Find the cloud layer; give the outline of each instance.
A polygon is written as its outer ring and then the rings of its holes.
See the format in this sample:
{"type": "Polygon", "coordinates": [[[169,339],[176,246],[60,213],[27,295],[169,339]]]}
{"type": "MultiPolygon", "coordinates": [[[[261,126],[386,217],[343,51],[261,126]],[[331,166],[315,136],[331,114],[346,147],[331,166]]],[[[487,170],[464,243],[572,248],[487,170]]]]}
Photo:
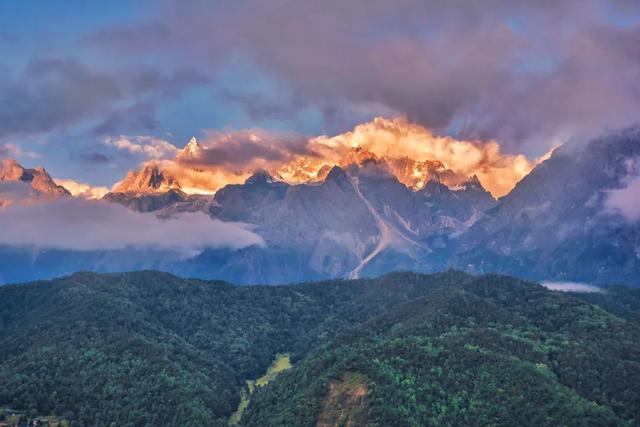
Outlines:
{"type": "Polygon", "coordinates": [[[558,281],[547,281],[540,284],[548,289],[555,291],[566,292],[591,293],[603,293],[604,291],[602,288],[595,286],[583,283],[572,282],[558,281]]]}
{"type": "Polygon", "coordinates": [[[357,0],[348,2],[333,0],[322,2],[277,0],[221,3],[167,1],[147,25],[103,28],[90,39],[95,45],[123,55],[174,54],[182,61],[202,61],[215,72],[241,55],[291,92],[271,97],[259,90],[225,89],[226,98],[239,100],[251,111],[264,115],[282,116],[283,112],[314,106],[322,111],[327,122],[372,107],[397,112],[438,132],[452,129],[469,138],[496,139],[512,146],[524,143],[542,147],[538,152],[546,152],[556,140],[578,132],[598,131],[605,126],[620,126],[636,120],[640,109],[640,59],[636,45],[640,35],[640,4],[633,1],[569,0],[563,2],[512,0],[497,0],[486,4],[433,0],[403,0],[396,2],[357,0]]]}
{"type": "Polygon", "coordinates": [[[372,152],[380,158],[398,159],[407,158],[418,161],[429,160],[440,161],[463,181],[476,174],[483,185],[496,197],[502,196],[511,190],[537,163],[521,155],[504,154],[496,141],[469,141],[437,136],[424,127],[401,118],[391,119],[377,118],[373,121],[356,126],[353,131],[331,137],[323,136],[309,138],[299,134],[288,132],[270,132],[259,129],[226,132],[209,132],[203,141],[198,156],[190,157],[179,154],[174,158],[175,148],[160,151],[159,147],[173,146],[166,142],[145,138],[130,138],[122,137],[113,144],[124,150],[137,153],[145,153],[148,159],[164,159],[161,163],[162,169],[175,178],[186,190],[191,192],[216,191],[224,185],[242,182],[257,169],[269,170],[292,183],[298,183],[315,176],[323,166],[341,165],[355,147],[372,152]]]}
{"type": "Polygon", "coordinates": [[[263,243],[260,237],[241,225],[214,220],[202,213],[185,213],[166,219],[161,219],[152,214],[140,214],[116,204],[78,199],[61,199],[50,202],[37,202],[30,205],[14,204],[0,210],[0,221],[3,225],[0,234],[0,244],[76,250],[98,250],[121,249],[128,247],[144,247],[175,250],[188,255],[193,255],[208,247],[227,247],[235,249],[263,243]]]}
{"type": "Polygon", "coordinates": [[[55,179],[56,184],[60,185],[67,189],[71,194],[72,196],[81,198],[86,199],[101,199],[104,195],[110,191],[110,189],[106,187],[102,186],[92,186],[86,183],[80,182],[74,180],[68,179],[55,179]]]}
{"type": "Polygon", "coordinates": [[[630,222],[636,222],[640,221],[640,177],[635,177],[628,180],[624,188],[609,191],[606,201],[606,205],[609,210],[613,212],[621,215],[630,222]]]}

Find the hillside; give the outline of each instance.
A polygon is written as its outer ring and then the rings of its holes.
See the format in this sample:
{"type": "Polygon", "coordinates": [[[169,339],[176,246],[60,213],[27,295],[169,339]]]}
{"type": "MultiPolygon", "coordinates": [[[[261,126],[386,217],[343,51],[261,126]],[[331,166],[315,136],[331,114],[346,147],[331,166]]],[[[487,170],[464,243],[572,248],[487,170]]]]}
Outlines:
{"type": "Polygon", "coordinates": [[[530,421],[538,424],[621,424],[638,419],[640,403],[640,330],[633,307],[620,305],[603,296],[596,303],[619,313],[622,318],[576,298],[504,276],[475,277],[454,271],[430,275],[396,273],[368,280],[316,282],[290,286],[236,286],[225,283],[181,279],[164,273],[150,272],[102,275],[82,272],[62,279],[0,287],[0,404],[35,414],[63,416],[75,425],[224,425],[237,408],[249,380],[261,377],[278,354],[290,353],[294,367],[254,392],[240,423],[250,425],[284,425],[337,424],[336,412],[357,424],[401,425],[434,424],[440,420],[512,422],[530,421]],[[516,412],[520,418],[507,418],[516,412]]]}
{"type": "Polygon", "coordinates": [[[623,320],[594,305],[585,304],[572,296],[547,291],[539,287],[498,276],[485,276],[448,289],[435,289],[429,296],[397,308],[337,337],[330,345],[320,348],[272,386],[256,393],[244,417],[245,425],[378,425],[410,426],[441,425],[575,425],[637,425],[640,421],[640,398],[637,381],[640,377],[639,323],[623,320]]]}

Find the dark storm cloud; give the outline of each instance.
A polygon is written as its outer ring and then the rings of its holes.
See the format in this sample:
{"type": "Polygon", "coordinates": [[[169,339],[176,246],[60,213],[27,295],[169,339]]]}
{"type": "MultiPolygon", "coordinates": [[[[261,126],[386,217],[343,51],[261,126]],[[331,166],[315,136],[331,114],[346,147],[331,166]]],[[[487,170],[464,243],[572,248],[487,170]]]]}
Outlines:
{"type": "Polygon", "coordinates": [[[84,153],[80,156],[82,160],[88,163],[95,164],[104,164],[109,162],[110,158],[106,155],[102,153],[96,152],[93,152],[89,153],[84,153]]]}
{"type": "Polygon", "coordinates": [[[93,132],[96,135],[109,135],[120,132],[124,129],[150,131],[156,129],[158,124],[155,118],[155,106],[149,102],[138,102],[131,106],[113,110],[98,125],[94,127],[93,132]]]}
{"type": "Polygon", "coordinates": [[[256,120],[260,120],[266,118],[272,118],[285,119],[291,117],[295,112],[295,107],[288,105],[284,105],[268,98],[260,93],[241,93],[228,90],[222,90],[222,96],[226,101],[239,104],[244,108],[251,119],[256,120]]]}
{"type": "MultiPolygon", "coordinates": [[[[107,48],[124,53],[159,52],[163,47],[184,60],[206,62],[214,70],[238,55],[246,55],[265,73],[288,84],[293,94],[287,103],[301,109],[313,105],[325,111],[355,111],[373,104],[398,112],[441,132],[452,129],[466,136],[496,137],[511,144],[547,139],[568,133],[597,130],[605,126],[620,126],[636,120],[640,111],[640,65],[638,41],[640,4],[630,1],[573,0],[557,1],[491,1],[487,2],[403,0],[397,2],[356,0],[348,2],[333,0],[324,1],[235,2],[167,2],[152,24],[142,28],[110,28],[93,37],[107,48]]],[[[252,116],[281,115],[287,105],[265,105],[259,97],[241,99],[252,116]]]]}
{"type": "Polygon", "coordinates": [[[196,159],[178,157],[178,161],[184,163],[193,163],[209,167],[225,166],[235,170],[240,170],[263,162],[268,163],[282,161],[298,155],[313,155],[308,146],[308,139],[303,135],[293,132],[264,131],[258,128],[238,131],[220,132],[213,131],[208,133],[203,145],[201,155],[196,159]]]}
{"type": "Polygon", "coordinates": [[[46,59],[35,59],[27,65],[21,77],[15,80],[5,79],[0,82],[0,137],[13,134],[45,132],[59,126],[65,126],[96,113],[103,111],[106,105],[122,96],[115,78],[104,73],[93,70],[74,60],[46,59]]]}

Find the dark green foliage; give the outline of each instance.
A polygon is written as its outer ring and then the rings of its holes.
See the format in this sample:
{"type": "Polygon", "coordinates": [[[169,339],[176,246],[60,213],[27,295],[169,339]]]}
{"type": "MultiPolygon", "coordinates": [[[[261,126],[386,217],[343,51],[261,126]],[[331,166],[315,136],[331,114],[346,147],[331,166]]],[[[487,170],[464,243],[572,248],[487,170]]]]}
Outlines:
{"type": "Polygon", "coordinates": [[[255,393],[244,417],[246,425],[291,425],[312,426],[325,405],[329,384],[339,380],[345,373],[357,372],[369,379],[365,409],[369,424],[382,426],[465,425],[574,425],[634,425],[640,423],[640,329],[637,323],[614,316],[595,306],[583,303],[571,296],[548,291],[540,287],[497,276],[485,276],[448,288],[432,287],[428,297],[404,305],[372,320],[358,328],[341,334],[331,343],[316,351],[269,387],[255,393]]]}
{"type": "Polygon", "coordinates": [[[330,382],[343,380],[346,374],[366,379],[367,393],[355,419],[378,425],[615,425],[638,424],[640,403],[640,329],[632,308],[613,302],[614,292],[601,296],[594,306],[571,296],[503,276],[474,277],[453,271],[428,276],[401,272],[370,280],[317,282],[291,286],[237,287],[225,283],[180,279],[164,273],[147,272],[107,275],[81,273],[59,280],[0,288],[0,404],[39,414],[55,413],[70,420],[73,425],[224,425],[238,403],[245,380],[262,375],[277,353],[290,352],[295,366],[264,387],[257,389],[241,422],[250,425],[313,425],[325,406],[330,382]]]}
{"type": "Polygon", "coordinates": [[[464,280],[469,276],[454,272],[426,277],[413,274],[395,274],[376,279],[346,283],[339,281],[275,287],[238,287],[224,283],[181,279],[165,273],[140,272],[125,274],[103,275],[80,273],[56,281],[0,287],[0,404],[62,415],[80,425],[149,425],[224,424],[239,402],[244,380],[262,375],[277,353],[290,352],[294,360],[304,356],[310,347],[328,340],[346,325],[358,323],[399,304],[423,296],[431,283],[443,286],[464,280]]]}

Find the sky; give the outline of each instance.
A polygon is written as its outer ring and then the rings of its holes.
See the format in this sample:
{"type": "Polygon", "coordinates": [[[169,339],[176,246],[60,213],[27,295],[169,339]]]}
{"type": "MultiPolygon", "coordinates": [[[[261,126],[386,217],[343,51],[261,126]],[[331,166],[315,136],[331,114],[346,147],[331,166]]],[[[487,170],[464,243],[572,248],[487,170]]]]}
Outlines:
{"type": "MultiPolygon", "coordinates": [[[[259,134],[275,145],[282,138],[285,149],[299,146],[290,141],[343,136],[378,117],[399,118],[436,136],[481,144],[497,144],[503,156],[525,155],[530,163],[564,141],[636,123],[640,113],[640,3],[634,0],[574,0],[556,1],[490,0],[483,2],[425,0],[229,1],[112,1],[108,2],[5,0],[0,3],[0,157],[14,157],[27,166],[44,165],[53,177],[109,187],[129,170],[152,157],[149,150],[131,150],[113,141],[162,141],[181,148],[193,135],[218,147],[232,135],[259,134]]],[[[242,148],[231,152],[260,160],[264,147],[254,150],[244,137],[242,148]]]]}

